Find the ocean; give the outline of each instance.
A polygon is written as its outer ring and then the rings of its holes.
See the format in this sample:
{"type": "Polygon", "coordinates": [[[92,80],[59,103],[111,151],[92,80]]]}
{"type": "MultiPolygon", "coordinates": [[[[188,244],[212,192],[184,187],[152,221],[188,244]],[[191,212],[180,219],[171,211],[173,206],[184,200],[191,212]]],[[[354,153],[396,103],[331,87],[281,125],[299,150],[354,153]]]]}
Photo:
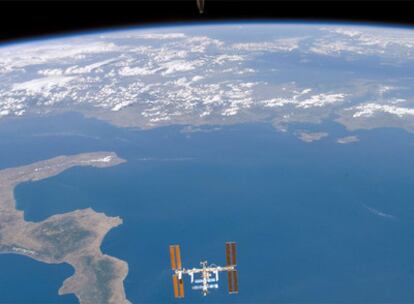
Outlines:
{"type": "Polygon", "coordinates": [[[16,304],[21,303],[45,304],[52,303],[76,303],[77,299],[73,294],[61,296],[58,295],[58,291],[64,279],[73,274],[74,270],[69,264],[47,264],[39,262],[24,256],[12,254],[2,254],[0,257],[0,303],[16,304]]]}
{"type": "MultiPolygon", "coordinates": [[[[173,299],[168,245],[180,243],[184,267],[196,266],[203,260],[220,265],[225,264],[225,241],[236,241],[240,291],[238,295],[227,295],[226,275],[221,275],[220,288],[204,298],[186,282],[186,298],[180,302],[189,303],[362,302],[414,302],[414,188],[413,135],[399,129],[381,129],[353,132],[361,141],[349,144],[337,144],[336,138],[349,134],[341,125],[325,124],[321,126],[295,125],[286,133],[277,132],[268,124],[246,124],[220,127],[214,126],[183,132],[183,126],[174,126],[148,130],[121,129],[74,114],[66,114],[59,117],[1,122],[0,129],[5,140],[0,143],[0,167],[14,166],[63,154],[97,151],[114,151],[129,162],[110,168],[73,168],[55,177],[32,183],[21,184],[16,189],[17,207],[25,212],[26,221],[40,221],[54,214],[90,207],[111,216],[120,216],[125,223],[109,232],[102,246],[104,252],[128,262],[130,271],[125,283],[128,298],[135,303],[172,303],[173,299]],[[304,143],[291,133],[304,129],[317,131],[329,129],[329,136],[313,143],[304,143]]],[[[37,298],[48,299],[52,302],[66,303],[74,298],[57,297],[57,288],[72,271],[68,265],[45,265],[20,256],[0,255],[0,282],[6,282],[10,275],[15,276],[11,285],[0,293],[0,299],[17,299],[22,303],[37,298]],[[21,286],[38,286],[22,294],[21,286]]]]}

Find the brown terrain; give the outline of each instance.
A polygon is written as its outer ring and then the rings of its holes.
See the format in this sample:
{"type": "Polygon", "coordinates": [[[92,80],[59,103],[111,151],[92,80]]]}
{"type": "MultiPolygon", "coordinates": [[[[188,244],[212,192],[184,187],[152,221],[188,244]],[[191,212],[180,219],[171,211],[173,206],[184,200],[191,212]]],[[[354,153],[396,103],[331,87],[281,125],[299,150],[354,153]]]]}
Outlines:
{"type": "Polygon", "coordinates": [[[97,303],[130,303],[126,298],[123,282],[128,272],[128,266],[126,262],[102,253],[100,247],[103,239],[109,230],[123,223],[119,217],[109,217],[102,213],[98,213],[90,208],[52,216],[41,222],[30,222],[25,220],[23,212],[16,209],[15,205],[14,190],[17,185],[24,182],[36,181],[54,176],[74,166],[91,166],[99,168],[114,166],[126,162],[114,153],[106,152],[98,152],[96,153],[87,153],[70,156],[62,156],[24,166],[0,170],[0,253],[11,253],[23,255],[45,263],[67,263],[73,266],[75,270],[74,275],[65,280],[59,291],[60,295],[74,293],[82,304],[97,303]]]}

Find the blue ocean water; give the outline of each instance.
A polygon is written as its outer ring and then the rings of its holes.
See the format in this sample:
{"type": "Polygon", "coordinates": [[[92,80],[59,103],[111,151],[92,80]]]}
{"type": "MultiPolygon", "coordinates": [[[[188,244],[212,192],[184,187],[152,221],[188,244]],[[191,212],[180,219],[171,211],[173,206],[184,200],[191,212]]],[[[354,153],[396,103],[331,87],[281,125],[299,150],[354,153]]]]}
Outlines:
{"type": "Polygon", "coordinates": [[[9,254],[0,255],[0,303],[16,304],[33,303],[39,304],[58,303],[76,303],[77,299],[73,294],[62,296],[58,296],[58,290],[64,280],[73,274],[74,270],[70,265],[57,265],[41,263],[24,256],[9,254]]]}
{"type": "MultiPolygon", "coordinates": [[[[40,221],[51,215],[87,207],[123,218],[124,224],[110,232],[105,239],[102,248],[104,252],[127,261],[131,270],[125,283],[128,298],[134,302],[165,303],[173,301],[168,246],[177,243],[181,246],[185,266],[195,266],[204,259],[217,264],[225,264],[224,243],[228,240],[237,241],[240,293],[236,296],[227,296],[225,275],[221,277],[221,288],[205,299],[197,292],[191,291],[187,280],[185,303],[334,302],[388,302],[414,302],[414,206],[413,169],[414,136],[398,129],[383,129],[356,132],[361,142],[345,145],[336,144],[336,138],[348,134],[340,125],[323,125],[331,133],[327,138],[308,144],[297,139],[292,133],[278,133],[270,125],[258,124],[227,126],[215,131],[211,128],[198,133],[182,133],[182,127],[175,126],[145,131],[118,129],[94,120],[83,119],[76,115],[65,115],[58,118],[50,118],[41,123],[34,119],[27,122],[10,122],[9,129],[27,131],[8,137],[8,144],[1,143],[0,155],[5,157],[1,167],[42,159],[56,155],[101,150],[113,150],[129,162],[107,169],[73,168],[58,176],[42,181],[20,185],[16,190],[18,208],[23,209],[27,220],[40,221]],[[18,154],[23,146],[32,147],[30,155],[18,154]]],[[[321,126],[296,125],[293,129],[313,129],[317,131],[321,126]]],[[[21,284],[30,284],[31,277],[21,275],[21,284]]]]}

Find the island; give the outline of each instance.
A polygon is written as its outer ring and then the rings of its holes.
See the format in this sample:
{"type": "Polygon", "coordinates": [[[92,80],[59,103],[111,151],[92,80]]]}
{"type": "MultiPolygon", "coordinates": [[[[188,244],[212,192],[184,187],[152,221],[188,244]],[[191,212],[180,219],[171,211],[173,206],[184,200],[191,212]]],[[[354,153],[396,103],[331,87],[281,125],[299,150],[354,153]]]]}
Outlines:
{"type": "Polygon", "coordinates": [[[14,190],[17,185],[24,182],[36,181],[54,176],[74,166],[90,166],[102,168],[118,165],[126,161],[111,152],[98,152],[94,153],[86,153],[69,156],[61,156],[24,166],[0,170],[0,253],[11,253],[23,255],[45,263],[69,263],[75,270],[73,275],[64,281],[58,293],[62,295],[72,293],[76,295],[81,304],[129,303],[126,297],[123,282],[128,272],[128,267],[127,263],[114,257],[102,253],[100,248],[103,239],[109,230],[123,223],[120,217],[109,217],[102,213],[98,213],[90,208],[52,216],[41,222],[30,222],[25,220],[23,211],[17,210],[14,195],[14,190]]]}

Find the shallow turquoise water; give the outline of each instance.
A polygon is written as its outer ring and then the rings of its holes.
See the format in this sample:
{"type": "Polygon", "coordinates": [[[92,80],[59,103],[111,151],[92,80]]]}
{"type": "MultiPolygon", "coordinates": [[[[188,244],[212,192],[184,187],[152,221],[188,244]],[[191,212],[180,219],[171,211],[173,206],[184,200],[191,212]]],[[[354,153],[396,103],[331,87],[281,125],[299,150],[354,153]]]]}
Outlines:
{"type": "MultiPolygon", "coordinates": [[[[130,272],[125,284],[128,296],[133,302],[166,303],[172,300],[169,264],[168,245],[174,243],[181,244],[184,265],[194,266],[203,258],[215,264],[224,264],[224,244],[228,239],[238,242],[240,295],[227,296],[225,276],[221,277],[221,288],[206,299],[187,288],[186,302],[240,303],[245,302],[414,302],[414,246],[413,163],[414,136],[401,130],[383,129],[357,133],[362,141],[343,146],[335,143],[335,137],[347,134],[339,125],[329,125],[330,137],[310,144],[303,143],[289,133],[278,133],[268,125],[243,125],[224,127],[220,131],[183,134],[178,126],[146,131],[120,130],[92,120],[84,120],[69,114],[58,119],[61,130],[77,132],[76,136],[44,134],[37,138],[30,161],[50,155],[99,150],[114,150],[127,159],[128,163],[108,169],[74,168],[58,176],[43,181],[21,185],[17,189],[18,207],[26,211],[26,220],[39,221],[53,214],[89,207],[124,219],[124,224],[108,233],[103,245],[103,251],[129,262],[130,272]],[[41,152],[41,139],[51,147],[47,152],[41,152]]],[[[12,139],[0,152],[9,155],[6,149],[14,149],[33,139],[33,133],[12,139]]],[[[30,278],[22,275],[20,284],[29,284],[30,278]]],[[[30,123],[16,128],[30,128],[30,123]]],[[[295,126],[300,129],[310,126],[295,126]]]]}

